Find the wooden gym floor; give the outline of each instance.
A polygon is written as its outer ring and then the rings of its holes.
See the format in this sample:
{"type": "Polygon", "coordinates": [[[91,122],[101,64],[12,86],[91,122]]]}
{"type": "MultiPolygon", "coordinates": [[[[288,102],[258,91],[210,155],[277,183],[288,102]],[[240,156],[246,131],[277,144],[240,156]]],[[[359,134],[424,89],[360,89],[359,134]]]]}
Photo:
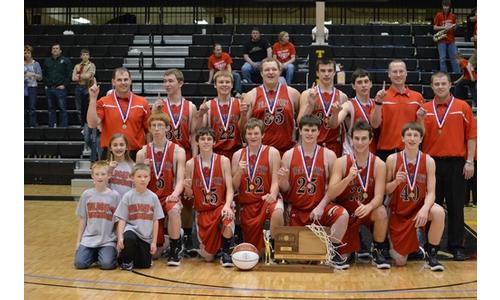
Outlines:
{"type": "MultiPolygon", "coordinates": [[[[24,235],[25,239],[24,268],[24,290],[26,299],[129,299],[134,299],[138,297],[150,299],[208,299],[212,298],[269,299],[471,299],[477,297],[477,262],[473,260],[463,262],[443,261],[446,271],[437,273],[423,268],[423,261],[410,261],[407,267],[378,270],[369,264],[358,264],[345,271],[304,272],[298,273],[266,271],[261,267],[245,272],[230,268],[222,268],[219,263],[206,263],[198,259],[184,259],[180,267],[168,267],[163,259],[155,261],[152,268],[135,270],[131,272],[119,270],[102,271],[97,268],[86,270],[76,270],[73,265],[78,220],[75,214],[76,201],[32,201],[24,201],[24,235]]],[[[72,196],[70,187],[25,186],[25,197],[31,199],[38,198],[42,200],[56,196],[72,196]]],[[[467,208],[467,218],[474,218],[469,227],[475,227],[475,209],[467,208]]]]}

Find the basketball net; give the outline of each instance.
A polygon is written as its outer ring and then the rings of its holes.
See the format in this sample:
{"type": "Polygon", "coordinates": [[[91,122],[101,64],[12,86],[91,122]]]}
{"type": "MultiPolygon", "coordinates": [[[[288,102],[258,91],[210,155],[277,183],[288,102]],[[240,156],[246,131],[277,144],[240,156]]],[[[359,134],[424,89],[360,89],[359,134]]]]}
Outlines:
{"type": "MultiPolygon", "coordinates": [[[[341,254],[337,250],[337,249],[346,245],[346,244],[339,240],[333,237],[334,230],[332,229],[331,233],[329,236],[316,218],[310,225],[305,226],[310,229],[325,245],[327,251],[325,263],[326,265],[333,266],[333,260],[332,260],[335,255],[339,255],[341,258],[341,254]],[[340,245],[335,246],[332,241],[332,239],[340,245]]],[[[348,259],[344,258],[344,262],[348,259]]]]}

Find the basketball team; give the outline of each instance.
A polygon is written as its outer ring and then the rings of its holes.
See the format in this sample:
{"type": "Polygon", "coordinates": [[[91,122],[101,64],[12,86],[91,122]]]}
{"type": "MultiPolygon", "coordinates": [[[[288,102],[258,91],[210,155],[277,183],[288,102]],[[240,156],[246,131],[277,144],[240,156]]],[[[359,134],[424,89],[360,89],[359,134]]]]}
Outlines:
{"type": "Polygon", "coordinates": [[[265,58],[259,67],[264,82],[239,98],[232,97],[233,77],[231,71],[218,71],[214,76],[215,98],[203,101],[199,109],[182,95],[183,73],[176,69],[169,69],[163,75],[166,98],[159,97],[150,109],[146,99],[131,92],[132,77],[126,68],[117,68],[112,75],[113,90],[98,100],[99,88],[96,84],[89,88],[90,99],[87,120],[90,128],[100,127],[101,143],[106,159],[95,162],[90,169],[94,187],[83,192],[76,211],[80,219],[76,244],[75,267],[83,270],[97,262],[101,269],[150,268],[152,260],[165,256],[169,266],[179,266],[183,257],[202,256],[207,262],[219,258],[223,267],[232,267],[231,249],[236,241],[251,243],[263,254],[265,246],[262,232],[268,219],[272,246],[278,226],[304,226],[312,223],[330,228],[330,250],[325,263],[335,269],[348,269],[352,263],[368,258],[380,270],[405,265],[408,257],[420,253],[431,271],[443,271],[444,267],[438,260],[438,252],[445,226],[445,205],[448,217],[448,250],[456,261],[466,260],[463,243],[464,227],[465,181],[473,176],[476,145],[476,122],[470,106],[450,93],[452,83],[448,74],[440,71],[432,74],[431,85],[435,97],[426,102],[421,94],[406,87],[407,66],[400,60],[393,60],[388,67],[389,87],[384,86],[370,99],[372,84],[369,72],[360,68],[352,73],[351,84],[356,96],[350,99],[334,86],[335,62],[329,59],[318,59],[316,66],[316,83],[301,93],[280,79],[281,65],[275,58],[265,58]],[[366,245],[366,239],[359,236],[362,225],[371,230],[373,245],[366,245]],[[199,249],[194,249],[192,241],[199,241],[199,249]]]}

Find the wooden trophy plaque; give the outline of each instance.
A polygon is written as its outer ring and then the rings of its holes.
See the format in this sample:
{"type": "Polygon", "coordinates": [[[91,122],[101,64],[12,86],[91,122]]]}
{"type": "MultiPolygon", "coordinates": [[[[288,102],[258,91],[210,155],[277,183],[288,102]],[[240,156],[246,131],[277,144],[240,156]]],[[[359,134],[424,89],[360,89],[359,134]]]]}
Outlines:
{"type": "MultiPolygon", "coordinates": [[[[326,257],[327,252],[325,243],[320,240],[309,228],[300,226],[281,226],[276,228],[275,235],[275,248],[274,259],[296,260],[317,261],[324,261],[326,257]]],[[[330,233],[330,228],[323,227],[328,235],[330,233]]]]}

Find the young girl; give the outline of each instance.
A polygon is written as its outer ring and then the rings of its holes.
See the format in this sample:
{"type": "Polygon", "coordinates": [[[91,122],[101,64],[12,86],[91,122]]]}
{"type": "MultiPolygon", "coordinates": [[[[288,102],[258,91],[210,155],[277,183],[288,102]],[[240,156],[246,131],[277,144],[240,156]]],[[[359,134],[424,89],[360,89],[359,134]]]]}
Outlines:
{"type": "Polygon", "coordinates": [[[111,177],[109,181],[109,185],[110,189],[117,191],[121,198],[127,192],[133,188],[133,181],[131,177],[131,174],[133,166],[133,161],[130,157],[129,150],[129,144],[126,136],[120,133],[112,135],[108,146],[107,161],[109,161],[111,177]]]}

